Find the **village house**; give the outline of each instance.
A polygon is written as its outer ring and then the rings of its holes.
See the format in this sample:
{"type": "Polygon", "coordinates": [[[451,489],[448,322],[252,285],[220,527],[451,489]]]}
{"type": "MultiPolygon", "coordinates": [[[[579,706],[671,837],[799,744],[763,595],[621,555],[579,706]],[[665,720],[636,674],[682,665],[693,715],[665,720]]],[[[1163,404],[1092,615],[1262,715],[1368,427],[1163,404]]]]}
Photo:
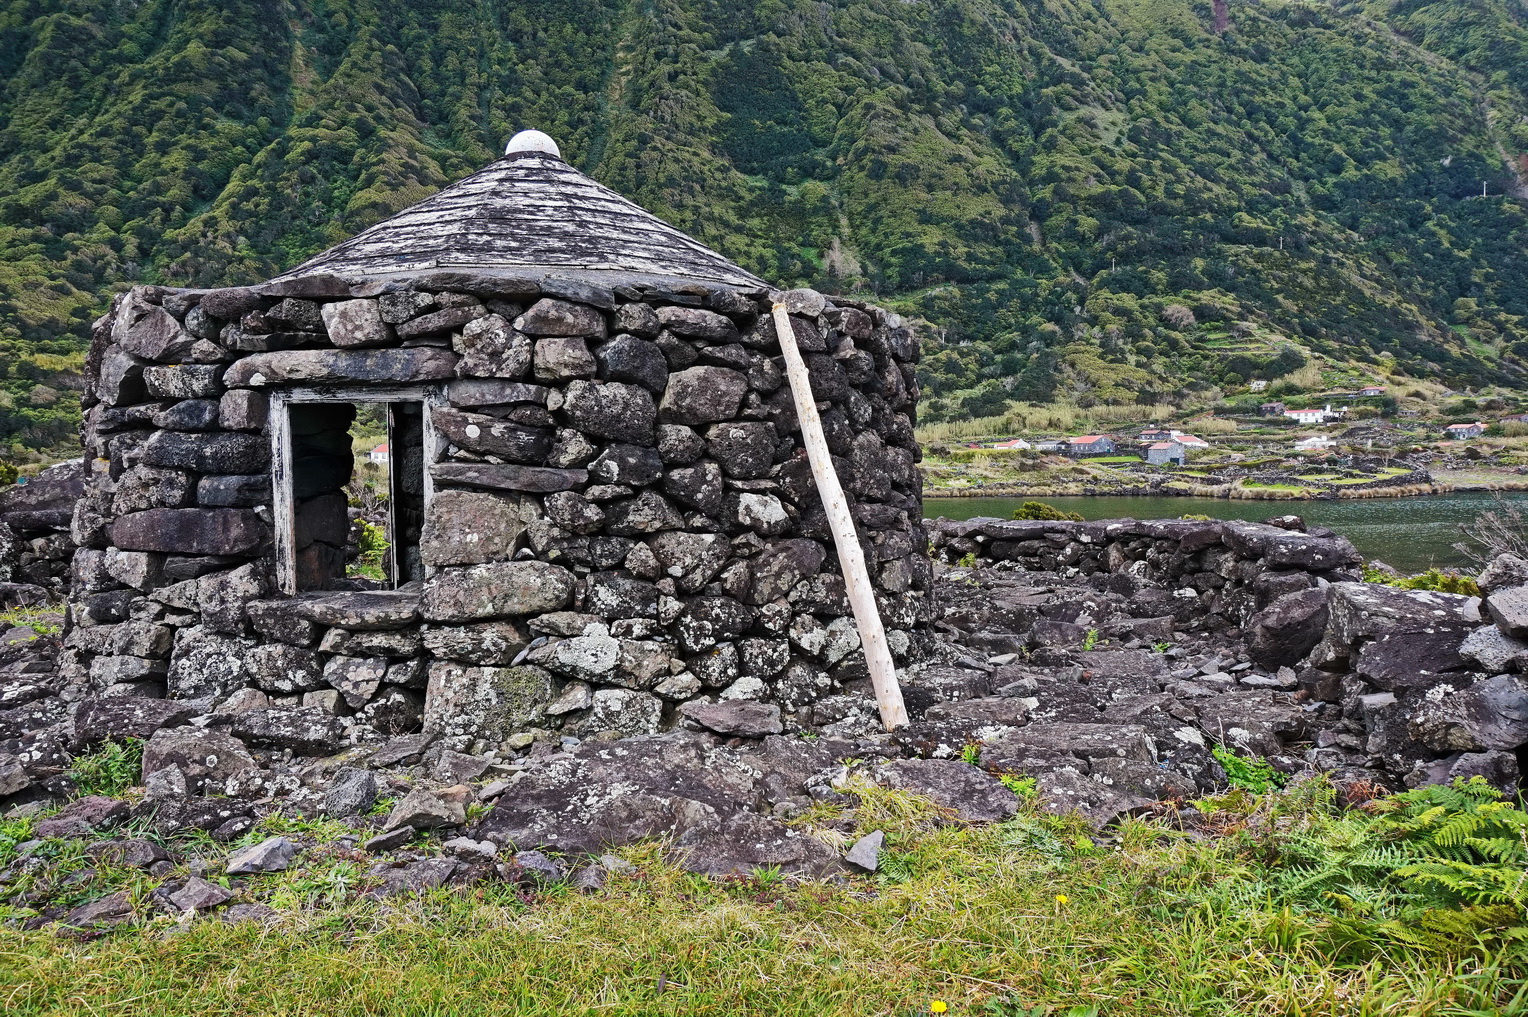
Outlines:
{"type": "Polygon", "coordinates": [[[1277,401],[1260,404],[1260,411],[1261,415],[1266,416],[1283,416],[1286,411],[1286,406],[1283,402],[1277,401]]]}
{"type": "Polygon", "coordinates": [[[369,461],[378,465],[386,465],[390,462],[389,447],[388,443],[384,442],[374,447],[369,453],[368,456],[369,461]]]}
{"type": "Polygon", "coordinates": [[[1360,397],[1374,397],[1383,396],[1387,390],[1385,386],[1373,385],[1369,385],[1360,389],[1357,394],[1360,397]]]}
{"type": "Polygon", "coordinates": [[[987,447],[995,449],[1012,450],[1027,450],[1034,447],[1030,443],[1022,439],[1010,439],[1010,440],[994,443],[987,447]]]}
{"type": "Polygon", "coordinates": [[[1111,438],[1105,435],[1086,435],[1067,439],[1066,450],[1072,456],[1093,456],[1113,454],[1116,450],[1115,444],[1111,438]]]}
{"type": "Polygon", "coordinates": [[[1480,436],[1484,433],[1485,425],[1479,421],[1472,423],[1461,423],[1449,425],[1443,429],[1447,437],[1459,440],[1472,439],[1480,436]]]}
{"type": "Polygon", "coordinates": [[[1248,387],[1250,392],[1261,392],[1267,389],[1269,382],[1263,379],[1255,379],[1250,381],[1248,387]]]}
{"type": "Polygon", "coordinates": [[[1168,440],[1154,443],[1146,448],[1145,461],[1151,465],[1162,465],[1173,464],[1184,467],[1187,463],[1187,453],[1185,447],[1177,441],[1168,440]]]}
{"type": "Polygon", "coordinates": [[[1209,443],[1198,437],[1176,429],[1166,429],[1156,428],[1143,431],[1138,439],[1144,445],[1160,442],[1176,442],[1187,448],[1206,449],[1210,447],[1209,443]]]}
{"type": "Polygon", "coordinates": [[[1289,409],[1284,411],[1283,415],[1302,424],[1319,424],[1340,419],[1346,415],[1346,411],[1333,408],[1329,402],[1322,408],[1289,409]]]}

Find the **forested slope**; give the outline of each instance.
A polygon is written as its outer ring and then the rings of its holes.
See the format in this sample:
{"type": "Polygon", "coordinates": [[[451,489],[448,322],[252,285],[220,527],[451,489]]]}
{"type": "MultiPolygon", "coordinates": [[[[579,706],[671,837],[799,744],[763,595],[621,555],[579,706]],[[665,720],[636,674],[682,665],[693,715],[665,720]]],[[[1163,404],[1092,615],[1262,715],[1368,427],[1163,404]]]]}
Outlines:
{"type": "Polygon", "coordinates": [[[0,439],[45,446],[71,431],[69,382],[88,325],[113,290],[138,281],[207,286],[265,278],[489,161],[512,131],[530,125],[552,133],[571,162],[776,282],[868,293],[933,321],[926,375],[933,413],[979,412],[1012,397],[1151,402],[1224,377],[1277,374],[1308,353],[1395,367],[1464,384],[1517,379],[1528,362],[1528,14],[1520,0],[1362,0],[1334,5],[1173,0],[411,0],[407,4],[359,0],[0,0],[0,439]]]}

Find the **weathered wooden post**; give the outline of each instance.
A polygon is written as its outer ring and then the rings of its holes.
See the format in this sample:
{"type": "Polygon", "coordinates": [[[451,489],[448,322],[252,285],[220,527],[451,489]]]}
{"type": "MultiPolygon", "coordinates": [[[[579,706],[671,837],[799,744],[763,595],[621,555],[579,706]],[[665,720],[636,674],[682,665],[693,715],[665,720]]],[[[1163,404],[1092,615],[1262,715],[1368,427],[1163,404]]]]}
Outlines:
{"type": "Polygon", "coordinates": [[[865,654],[883,724],[888,730],[907,725],[909,721],[861,546],[849,507],[834,469],[805,364],[797,346],[787,307],[793,293],[805,294],[810,291],[793,291],[781,295],[773,304],[772,313],[799,424],[817,488],[832,531],[848,595],[865,654]]]}

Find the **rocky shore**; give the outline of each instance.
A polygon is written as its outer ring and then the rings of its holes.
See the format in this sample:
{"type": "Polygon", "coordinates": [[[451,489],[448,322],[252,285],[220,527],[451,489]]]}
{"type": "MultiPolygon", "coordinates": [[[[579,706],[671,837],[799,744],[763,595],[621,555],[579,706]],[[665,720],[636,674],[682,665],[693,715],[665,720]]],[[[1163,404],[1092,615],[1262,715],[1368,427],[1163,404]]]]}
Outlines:
{"type": "Polygon", "coordinates": [[[995,823],[1015,815],[1026,793],[1054,812],[1077,812],[1099,832],[1128,815],[1167,815],[1192,826],[1194,799],[1226,788],[1225,756],[1260,757],[1288,782],[1324,775],[1358,795],[1475,775],[1515,789],[1528,730],[1528,689],[1520,676],[1528,648],[1528,562],[1502,557],[1481,578],[1486,600],[1359,583],[1357,554],[1344,538],[1285,516],[1263,524],[1188,521],[1014,522],[991,519],[930,522],[939,616],[935,654],[901,675],[912,724],[889,734],[881,728],[862,660],[845,657],[841,692],[794,712],[762,699],[686,703],[671,730],[629,737],[528,730],[513,750],[475,754],[453,739],[418,733],[333,747],[267,709],[121,695],[69,701],[56,669],[57,637],[6,632],[0,666],[0,899],[16,924],[90,931],[205,911],[236,920],[270,914],[263,874],[340,856],[354,863],[364,892],[383,897],[490,880],[596,888],[620,861],[605,852],[656,837],[678,863],[697,873],[725,874],[773,866],[785,873],[831,878],[875,868],[876,839],[849,842],[859,796],[872,785],[931,797],[952,823],[995,823]],[[80,760],[127,741],[142,746],[124,793],[82,794],[80,760]]]}

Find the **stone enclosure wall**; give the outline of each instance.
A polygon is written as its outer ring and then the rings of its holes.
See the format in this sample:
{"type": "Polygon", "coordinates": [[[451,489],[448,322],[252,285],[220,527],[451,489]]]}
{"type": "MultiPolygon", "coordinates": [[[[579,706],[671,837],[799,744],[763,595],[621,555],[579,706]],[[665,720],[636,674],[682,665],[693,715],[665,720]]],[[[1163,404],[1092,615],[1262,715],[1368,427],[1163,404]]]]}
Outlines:
{"type": "Polygon", "coordinates": [[[1082,575],[1112,574],[1121,576],[1131,594],[1141,598],[1143,586],[1160,601],[1159,615],[1179,615],[1194,628],[1221,630],[1241,627],[1258,611],[1284,595],[1326,584],[1357,579],[1362,558],[1348,540],[1320,527],[1307,530],[1298,517],[1281,517],[1264,523],[1197,520],[1014,521],[985,518],[956,521],[940,519],[930,523],[930,540],[938,558],[952,565],[965,559],[980,565],[1044,572],[1070,571],[1082,575]]]}
{"type": "MultiPolygon", "coordinates": [[[[318,753],[352,740],[426,728],[480,752],[530,730],[651,732],[671,724],[679,702],[714,697],[770,700],[790,714],[864,671],[835,553],[802,445],[765,294],[689,284],[599,286],[585,280],[436,274],[353,286],[327,275],[249,288],[196,291],[136,287],[97,324],[87,369],[85,490],[74,511],[71,614],[63,665],[78,692],[208,701],[251,744],[318,753]],[[344,394],[375,389],[380,398],[424,398],[423,466],[428,481],[415,561],[397,564],[398,590],[337,578],[356,537],[341,491],[351,451],[323,435],[349,408],[288,404],[297,391],[344,394]],[[273,465],[272,441],[289,433],[292,475],[273,465]],[[283,593],[281,553],[297,589],[283,593]],[[292,515],[282,523],[282,484],[292,515]]],[[[922,646],[930,580],[914,437],[917,341],[894,314],[797,290],[786,296],[840,477],[850,497],[895,653],[905,660],[922,646]]]]}

